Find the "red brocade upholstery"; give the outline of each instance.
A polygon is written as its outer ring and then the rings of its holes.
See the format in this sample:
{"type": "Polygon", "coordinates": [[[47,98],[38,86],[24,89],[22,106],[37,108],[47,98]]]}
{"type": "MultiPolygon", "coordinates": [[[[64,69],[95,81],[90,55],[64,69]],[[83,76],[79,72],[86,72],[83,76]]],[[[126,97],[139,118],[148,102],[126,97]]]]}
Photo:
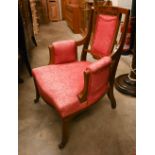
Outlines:
{"type": "Polygon", "coordinates": [[[86,108],[93,103],[98,100],[103,93],[105,93],[108,87],[108,80],[107,82],[108,75],[108,71],[109,71],[108,67],[111,61],[110,58],[106,57],[90,65],[90,62],[85,61],[69,63],[65,64],[57,65],[50,65],[37,68],[33,69],[33,75],[36,81],[37,86],[39,90],[40,95],[43,97],[46,102],[53,105],[57,110],[61,116],[63,118],[68,116],[74,113],[86,108]],[[85,70],[89,71],[92,75],[90,79],[89,90],[90,90],[88,99],[87,103],[80,103],[79,98],[78,100],[78,95],[82,90],[84,86],[84,78],[83,74],[85,70]],[[100,69],[100,71],[97,70],[100,69]]]}
{"type": "Polygon", "coordinates": [[[51,65],[40,67],[35,69],[34,68],[32,73],[35,78],[37,85],[39,89],[39,92],[44,99],[45,99],[47,103],[54,105],[62,117],[64,117],[86,106],[85,104],[81,104],[79,103],[77,95],[79,94],[83,87],[84,83],[83,77],[83,73],[86,68],[90,63],[88,62],[75,62],[73,63],[64,64],[58,65],[51,65]]]}
{"type": "Polygon", "coordinates": [[[87,72],[91,73],[90,74],[90,76],[88,88],[88,100],[92,101],[93,99],[93,101],[103,95],[103,90],[106,90],[108,86],[109,70],[109,69],[111,62],[111,58],[109,57],[105,57],[101,59],[96,62],[91,64],[86,68],[87,72]]]}
{"type": "Polygon", "coordinates": [[[50,52],[54,52],[52,53],[53,59],[53,63],[58,64],[63,63],[72,62],[76,60],[77,60],[77,47],[74,40],[64,40],[66,41],[62,41],[54,42],[51,47],[50,45],[49,48],[50,52]]]}
{"type": "Polygon", "coordinates": [[[95,29],[95,33],[93,39],[92,51],[91,52],[95,55],[100,57],[104,56],[108,56],[110,54],[112,46],[111,46],[114,40],[115,32],[116,34],[116,29],[118,21],[118,17],[116,16],[103,15],[99,15],[97,18],[95,29]]]}

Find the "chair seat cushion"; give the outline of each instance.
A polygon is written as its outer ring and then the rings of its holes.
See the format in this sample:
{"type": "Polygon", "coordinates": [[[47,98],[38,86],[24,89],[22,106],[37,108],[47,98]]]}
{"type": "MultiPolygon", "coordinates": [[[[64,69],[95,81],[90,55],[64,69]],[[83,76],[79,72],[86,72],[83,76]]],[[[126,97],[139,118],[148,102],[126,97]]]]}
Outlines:
{"type": "Polygon", "coordinates": [[[55,107],[62,118],[66,117],[81,110],[86,108],[93,103],[94,103],[94,101],[87,103],[80,103],[80,102],[77,96],[82,90],[84,86],[84,78],[83,73],[86,68],[86,67],[91,63],[86,61],[82,62],[75,62],[64,64],[55,65],[55,64],[40,67],[33,69],[32,73],[38,88],[39,92],[42,97],[47,103],[52,105],[55,107]]]}
{"type": "Polygon", "coordinates": [[[33,69],[32,73],[36,81],[37,86],[40,94],[43,98],[48,104],[52,104],[55,107],[62,117],[64,117],[74,112],[80,108],[80,106],[82,106],[85,104],[79,104],[79,102],[77,96],[83,88],[84,83],[83,78],[83,73],[86,68],[90,63],[88,62],[76,62],[72,63],[63,64],[55,65],[49,65],[33,69]]]}

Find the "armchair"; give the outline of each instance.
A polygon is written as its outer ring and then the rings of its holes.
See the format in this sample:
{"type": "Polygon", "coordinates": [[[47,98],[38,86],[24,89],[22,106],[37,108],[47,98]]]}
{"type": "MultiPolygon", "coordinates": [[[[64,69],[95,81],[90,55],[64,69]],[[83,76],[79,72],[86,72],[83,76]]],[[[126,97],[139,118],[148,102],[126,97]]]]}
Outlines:
{"type": "Polygon", "coordinates": [[[34,80],[36,91],[36,97],[35,102],[36,104],[39,100],[40,95],[44,100],[44,101],[55,108],[59,115],[62,120],[62,140],[59,146],[60,148],[64,147],[68,140],[68,124],[71,119],[80,112],[85,110],[95,103],[107,93],[110,100],[112,108],[116,108],[116,102],[113,93],[113,87],[117,66],[119,61],[125,38],[126,31],[128,23],[129,15],[129,10],[123,8],[113,7],[105,7],[95,7],[91,9],[90,14],[90,18],[88,32],[81,41],[75,41],[71,40],[55,42],[51,45],[49,45],[50,59],[48,65],[36,68],[34,68],[32,72],[34,80]],[[124,28],[123,32],[119,38],[119,44],[116,51],[113,53],[117,37],[121,19],[123,13],[124,15],[124,28]],[[77,61],[77,46],[83,45],[81,57],[81,61],[77,61]],[[90,62],[86,60],[86,56],[89,51],[97,60],[94,62],[90,62]],[[89,44],[91,44],[91,49],[88,48],[89,44]]]}

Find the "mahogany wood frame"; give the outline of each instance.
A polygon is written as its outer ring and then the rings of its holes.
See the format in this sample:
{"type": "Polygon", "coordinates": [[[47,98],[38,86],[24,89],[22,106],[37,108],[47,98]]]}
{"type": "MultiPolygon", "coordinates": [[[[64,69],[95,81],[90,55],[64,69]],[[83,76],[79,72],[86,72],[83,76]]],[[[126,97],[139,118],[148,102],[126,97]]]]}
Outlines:
{"type": "MultiPolygon", "coordinates": [[[[129,18],[130,11],[127,9],[117,7],[105,6],[99,6],[95,7],[92,7],[90,11],[90,15],[89,26],[87,33],[83,38],[82,40],[76,41],[76,45],[79,46],[79,45],[83,45],[82,53],[81,56],[81,60],[86,60],[87,52],[91,52],[90,51],[88,48],[88,47],[90,43],[92,31],[93,30],[96,19],[97,14],[107,14],[114,15],[118,16],[120,20],[119,21],[117,29],[116,30],[118,34],[118,28],[120,24],[121,20],[121,18],[120,18],[122,14],[125,14],[124,23],[124,30],[121,34],[119,44],[115,53],[113,53],[115,42],[117,35],[114,38],[113,45],[112,43],[111,53],[112,63],[110,68],[110,72],[109,83],[110,86],[107,92],[107,94],[111,102],[111,106],[113,109],[116,108],[116,103],[113,92],[113,88],[115,77],[116,70],[117,68],[123,47],[125,39],[127,29],[129,18]]],[[[59,147],[60,149],[64,148],[64,147],[68,140],[68,129],[70,120],[79,113],[81,112],[81,111],[64,118],[60,117],[62,121],[62,139],[60,145],[59,143],[59,147]]],[[[86,101],[87,103],[88,87],[88,82],[90,77],[90,73],[86,71],[84,73],[84,87],[80,94],[77,94],[80,101],[81,102],[85,102],[83,103],[84,105],[86,101]]],[[[35,103],[39,102],[40,95],[38,90],[36,81],[34,80],[36,91],[36,98],[34,101],[35,103]]],[[[53,64],[54,62],[53,56],[51,50],[50,53],[50,59],[49,64],[53,64]]],[[[54,48],[51,46],[48,48],[52,50],[54,48]]],[[[47,104],[52,105],[50,104],[42,97],[47,104]]],[[[99,59],[99,57],[96,58],[99,59]]]]}

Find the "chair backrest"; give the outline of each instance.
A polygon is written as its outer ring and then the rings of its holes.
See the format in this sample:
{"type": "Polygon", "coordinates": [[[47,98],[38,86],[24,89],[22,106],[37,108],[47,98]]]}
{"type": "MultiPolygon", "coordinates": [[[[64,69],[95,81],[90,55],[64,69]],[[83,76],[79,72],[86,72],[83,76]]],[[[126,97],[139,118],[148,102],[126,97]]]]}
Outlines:
{"type": "Polygon", "coordinates": [[[99,57],[107,56],[112,53],[111,52],[115,42],[115,37],[118,31],[119,23],[119,17],[117,16],[113,16],[109,15],[99,14],[98,16],[97,14],[95,29],[93,37],[92,44],[91,52],[94,56],[99,57]]]}
{"type": "Polygon", "coordinates": [[[90,18],[88,26],[88,33],[87,33],[85,45],[84,45],[81,59],[84,60],[86,59],[86,54],[85,50],[87,50],[89,45],[91,44],[91,48],[89,52],[97,59],[102,57],[105,56],[111,55],[112,51],[113,53],[114,45],[117,43],[115,42],[119,42],[121,47],[123,46],[125,38],[127,26],[128,25],[129,15],[130,11],[127,9],[118,7],[108,6],[96,6],[91,8],[90,18]],[[121,34],[120,35],[119,39],[118,41],[118,36],[119,32],[120,24],[123,20],[125,26],[125,28],[121,34]]]}

